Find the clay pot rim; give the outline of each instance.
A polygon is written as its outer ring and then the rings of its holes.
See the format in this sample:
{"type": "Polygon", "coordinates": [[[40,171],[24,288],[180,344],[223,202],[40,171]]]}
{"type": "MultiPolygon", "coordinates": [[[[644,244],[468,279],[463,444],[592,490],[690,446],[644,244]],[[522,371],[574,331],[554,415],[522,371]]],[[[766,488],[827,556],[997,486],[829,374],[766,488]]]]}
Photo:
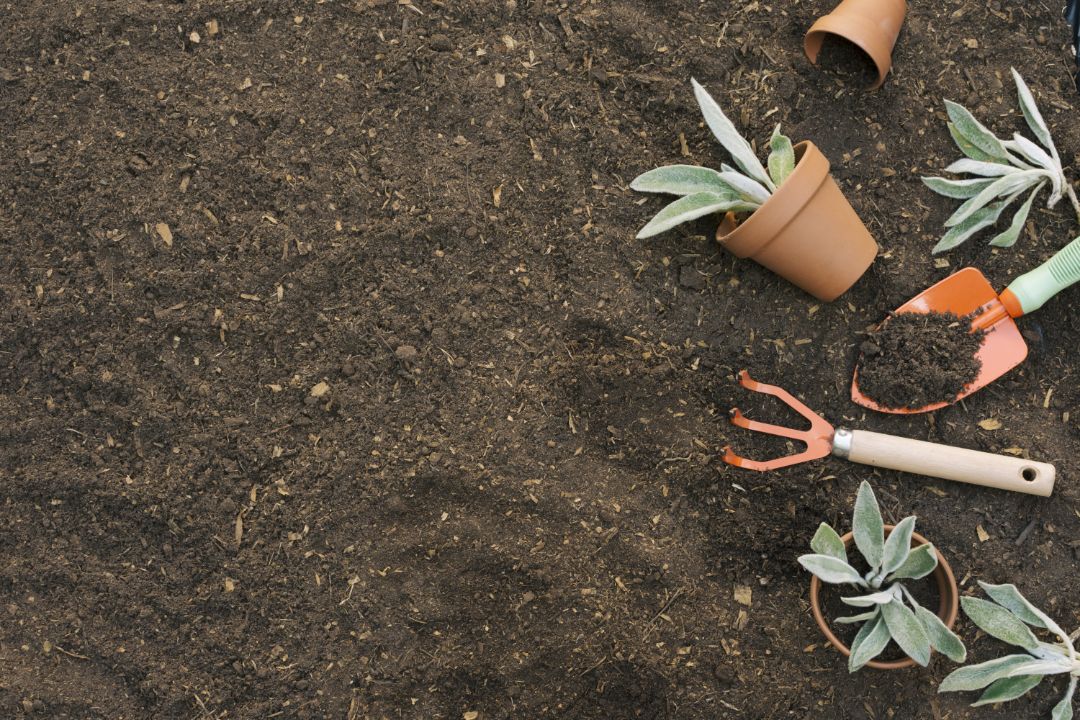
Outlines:
{"type": "Polygon", "coordinates": [[[830,165],[829,160],[812,141],[805,140],[794,145],[793,149],[796,157],[796,165],[793,171],[761,206],[740,223],[736,221],[734,213],[726,213],[721,219],[716,232],[716,241],[731,253],[741,258],[751,258],[760,252],[779,235],[787,225],[791,223],[813,197],[829,175],[830,165]],[[775,226],[770,230],[759,229],[770,225],[775,226]]]}
{"type": "MultiPolygon", "coordinates": [[[[895,44],[895,37],[886,42],[879,41],[883,31],[871,18],[848,13],[834,15],[836,8],[830,13],[819,18],[815,21],[804,37],[804,52],[811,64],[817,64],[817,58],[826,35],[834,35],[854,44],[866,54],[877,69],[878,79],[866,89],[873,90],[880,88],[884,83],[893,65],[892,54],[895,44]]],[[[908,10],[907,0],[894,0],[902,7],[901,26],[908,10]]]]}
{"type": "MultiPolygon", "coordinates": [[[[950,630],[954,626],[959,612],[959,589],[953,570],[935,544],[938,562],[932,574],[938,585],[940,602],[937,615],[950,630]]],[[[822,583],[816,576],[812,576],[810,586],[810,601],[812,613],[819,628],[831,645],[845,657],[850,657],[851,649],[833,633],[821,609],[820,594],[822,583]]],[[[901,660],[887,662],[872,660],[867,663],[867,667],[885,670],[893,670],[913,667],[918,664],[908,656],[901,660]]],[[[919,533],[912,532],[912,547],[932,543],[919,533]]],[[[840,536],[846,548],[853,543],[853,531],[840,536]]],[[[886,538],[896,526],[885,523],[886,538]]]]}

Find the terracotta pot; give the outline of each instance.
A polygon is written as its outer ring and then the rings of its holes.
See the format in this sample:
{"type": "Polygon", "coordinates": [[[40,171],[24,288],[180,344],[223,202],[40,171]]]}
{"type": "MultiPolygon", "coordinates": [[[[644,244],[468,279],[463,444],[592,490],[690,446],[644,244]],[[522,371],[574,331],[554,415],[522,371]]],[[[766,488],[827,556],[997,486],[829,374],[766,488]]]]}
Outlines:
{"type": "Polygon", "coordinates": [[[826,35],[833,34],[854,43],[868,55],[877,68],[878,80],[869,89],[877,89],[883,84],[892,64],[891,54],[906,15],[907,5],[905,0],[844,0],[831,13],[818,19],[811,27],[804,39],[804,50],[811,63],[815,64],[826,35]]]}
{"type": "MultiPolygon", "coordinates": [[[[938,563],[932,575],[936,582],[940,600],[937,615],[951,630],[958,616],[959,602],[959,591],[953,571],[936,546],[938,563]]],[[[812,613],[818,626],[829,642],[847,658],[851,653],[850,648],[833,633],[826,620],[822,611],[820,600],[821,581],[813,575],[810,586],[810,600],[812,613]]],[[[886,670],[901,669],[916,666],[916,662],[909,657],[902,660],[888,662],[875,660],[866,663],[868,667],[886,670]]],[[[917,533],[912,533],[911,547],[930,543],[927,539],[917,533]]],[[[849,532],[842,536],[841,539],[848,548],[853,544],[853,534],[849,532]]],[[[886,536],[894,529],[893,525],[885,524],[886,536]]]]}
{"type": "Polygon", "coordinates": [[[806,141],[795,146],[797,162],[795,169],[770,198],[741,224],[736,223],[734,215],[729,213],[721,221],[717,231],[717,241],[735,256],[752,259],[823,301],[831,301],[851,287],[873,262],[879,247],[829,174],[830,163],[813,143],[806,141]]]}

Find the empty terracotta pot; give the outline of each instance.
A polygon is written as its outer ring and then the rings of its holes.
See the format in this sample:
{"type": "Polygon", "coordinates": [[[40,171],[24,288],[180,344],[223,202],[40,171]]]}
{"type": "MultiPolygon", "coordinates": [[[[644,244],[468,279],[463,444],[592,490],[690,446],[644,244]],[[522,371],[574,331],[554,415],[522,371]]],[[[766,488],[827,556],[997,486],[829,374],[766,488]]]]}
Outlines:
{"type": "Polygon", "coordinates": [[[730,212],[721,221],[717,231],[717,242],[738,257],[752,259],[823,301],[832,301],[853,285],[875,259],[878,246],[829,174],[830,163],[813,143],[806,141],[795,146],[797,163],[795,169],[768,200],[739,225],[730,212]]]}
{"type": "MultiPolygon", "coordinates": [[[[938,563],[932,575],[936,582],[940,600],[937,614],[947,627],[952,629],[958,616],[959,604],[959,590],[952,569],[935,545],[938,557],[938,563]]],[[[822,611],[820,599],[821,582],[816,576],[812,576],[810,588],[810,600],[812,613],[818,626],[831,645],[847,657],[851,654],[850,648],[833,633],[822,611]]],[[[907,657],[896,661],[884,661],[874,660],[867,663],[868,667],[887,670],[902,669],[918,665],[913,659],[907,657]]],[[[930,543],[926,538],[917,533],[912,533],[911,547],[930,543]]],[[[853,535],[850,531],[840,538],[849,548],[853,542],[853,535]]],[[[895,526],[886,524],[885,528],[886,538],[895,526]]]]}
{"type": "Polygon", "coordinates": [[[844,0],[831,13],[818,19],[811,27],[804,39],[804,50],[811,63],[815,64],[826,35],[831,34],[846,39],[861,48],[871,59],[877,68],[878,79],[869,89],[877,89],[883,84],[892,65],[891,54],[906,14],[907,7],[906,0],[844,0]]]}

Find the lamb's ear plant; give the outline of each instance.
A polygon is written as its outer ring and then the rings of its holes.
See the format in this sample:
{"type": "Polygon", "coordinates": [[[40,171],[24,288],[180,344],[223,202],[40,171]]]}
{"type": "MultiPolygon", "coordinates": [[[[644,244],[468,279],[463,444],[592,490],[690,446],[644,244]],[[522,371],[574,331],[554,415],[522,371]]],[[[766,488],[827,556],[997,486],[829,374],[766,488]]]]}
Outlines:
{"type": "Polygon", "coordinates": [[[928,664],[932,647],[956,662],[964,662],[967,652],[961,640],[932,612],[920,606],[902,581],[924,578],[933,572],[938,563],[936,549],[928,543],[912,549],[910,545],[916,519],[913,515],[901,520],[886,539],[882,519],[876,498],[869,484],[865,481],[860,484],[853,515],[852,530],[855,545],[870,568],[864,575],[849,564],[845,546],[838,533],[826,523],[822,523],[811,541],[812,553],[798,558],[799,563],[825,583],[851,585],[863,592],[858,595],[840,598],[844,604],[863,609],[859,614],[833,619],[838,623],[861,623],[860,629],[850,647],[849,671],[854,672],[879,655],[892,640],[910,657],[923,667],[928,664]]]}
{"type": "Polygon", "coordinates": [[[631,188],[637,191],[681,196],[664,208],[638,232],[637,238],[647,238],[670,229],[680,224],[713,213],[734,212],[752,212],[764,204],[795,168],[795,158],[791,140],[780,133],[780,125],[776,127],[770,141],[770,155],[766,167],[762,165],[750,143],[741,136],[713,98],[695,79],[691,79],[692,87],[704,118],[711,131],[732,157],[738,169],[722,163],[720,171],[691,165],[672,165],[658,168],[640,175],[631,182],[631,188]]]}
{"type": "Polygon", "coordinates": [[[1046,206],[1051,209],[1067,194],[1080,220],[1080,202],[1063,170],[1061,161],[1048,128],[1026,83],[1016,70],[1012,69],[1021,111],[1029,127],[1041,145],[1016,132],[1010,140],[1000,139],[979,122],[965,107],[948,100],[944,101],[949,118],[948,129],[957,145],[966,157],[948,165],[946,172],[974,176],[959,180],[940,177],[923,177],[923,183],[944,197],[965,200],[945,223],[947,230],[932,251],[934,255],[956,247],[980,231],[996,223],[1004,210],[1020,198],[1026,196],[1007,228],[993,237],[989,244],[1006,248],[1014,244],[1023,228],[1035,198],[1048,185],[1051,191],[1046,206]]]}
{"type": "Polygon", "coordinates": [[[1003,656],[986,662],[957,669],[942,681],[938,692],[986,690],[973,706],[1004,702],[1018,698],[1039,684],[1047,675],[1068,674],[1069,681],[1065,696],[1053,707],[1051,720],[1069,720],[1073,719],[1072,699],[1080,674],[1080,658],[1073,646],[1073,639],[1052,619],[1026,599],[1013,584],[992,585],[979,581],[980,585],[992,600],[964,596],[961,600],[964,613],[988,635],[1020,648],[1026,652],[1003,656]],[[1031,630],[1046,630],[1057,637],[1057,642],[1043,642],[1031,630]]]}

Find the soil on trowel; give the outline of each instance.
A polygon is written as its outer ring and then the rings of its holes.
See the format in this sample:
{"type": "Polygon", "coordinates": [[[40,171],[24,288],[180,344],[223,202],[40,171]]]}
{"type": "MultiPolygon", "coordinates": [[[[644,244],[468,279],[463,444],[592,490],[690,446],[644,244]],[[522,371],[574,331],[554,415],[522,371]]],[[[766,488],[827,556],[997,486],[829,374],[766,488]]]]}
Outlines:
{"type": "Polygon", "coordinates": [[[877,71],[873,62],[867,53],[854,43],[839,37],[827,34],[823,41],[818,58],[818,64],[824,71],[833,75],[845,83],[857,86],[869,86],[877,80],[877,71]]]}
{"type": "Polygon", "coordinates": [[[931,313],[902,313],[894,315],[861,345],[861,359],[858,371],[858,385],[863,394],[884,407],[895,408],[919,408],[933,403],[953,401],[964,387],[976,379],[981,368],[981,362],[976,356],[985,334],[984,330],[970,331],[970,316],[961,317],[952,313],[931,313]]]}

